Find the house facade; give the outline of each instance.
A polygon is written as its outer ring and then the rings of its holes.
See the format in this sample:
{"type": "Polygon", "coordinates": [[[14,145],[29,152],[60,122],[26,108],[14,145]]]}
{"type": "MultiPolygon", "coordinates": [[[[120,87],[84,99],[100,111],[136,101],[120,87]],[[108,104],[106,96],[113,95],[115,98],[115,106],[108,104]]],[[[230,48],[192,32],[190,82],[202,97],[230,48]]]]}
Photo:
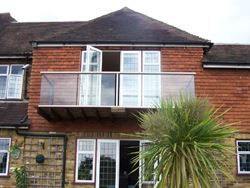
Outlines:
{"type": "Polygon", "coordinates": [[[0,183],[3,187],[15,187],[15,180],[10,168],[25,165],[27,169],[29,187],[94,187],[98,188],[153,187],[153,181],[142,179],[142,168],[130,174],[133,167],[130,162],[133,157],[133,152],[138,152],[147,141],[130,136],[130,134],[141,130],[135,117],[141,112],[145,112],[151,109],[161,100],[171,97],[178,98],[179,94],[196,96],[208,98],[216,108],[221,107],[222,111],[230,107],[230,111],[223,116],[226,122],[239,122],[234,125],[240,132],[227,141],[236,148],[235,153],[230,159],[231,171],[235,179],[230,181],[222,178],[221,186],[230,188],[250,186],[250,138],[249,134],[250,112],[250,79],[249,75],[250,61],[250,45],[216,45],[207,40],[198,37],[127,8],[117,11],[86,22],[67,22],[21,23],[17,22],[8,14],[0,14],[0,116],[0,144],[1,148],[0,183]],[[10,155],[10,149],[15,145],[20,145],[21,155],[17,157],[10,155]]]}

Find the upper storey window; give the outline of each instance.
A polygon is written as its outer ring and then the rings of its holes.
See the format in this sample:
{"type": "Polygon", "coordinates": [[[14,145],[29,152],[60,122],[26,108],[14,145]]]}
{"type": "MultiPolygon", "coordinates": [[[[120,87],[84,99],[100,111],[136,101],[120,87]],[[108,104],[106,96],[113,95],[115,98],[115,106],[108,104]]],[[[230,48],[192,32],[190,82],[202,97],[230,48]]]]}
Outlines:
{"type": "Polygon", "coordinates": [[[21,99],[22,95],[23,79],[24,72],[22,68],[24,66],[19,64],[14,64],[12,65],[0,65],[0,99],[21,99]]]}

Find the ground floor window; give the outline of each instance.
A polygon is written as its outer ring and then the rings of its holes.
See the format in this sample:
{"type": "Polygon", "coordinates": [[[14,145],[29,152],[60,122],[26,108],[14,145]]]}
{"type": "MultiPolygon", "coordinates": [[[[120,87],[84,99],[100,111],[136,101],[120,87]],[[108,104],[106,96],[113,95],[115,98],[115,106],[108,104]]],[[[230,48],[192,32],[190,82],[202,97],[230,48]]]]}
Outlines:
{"type": "Polygon", "coordinates": [[[0,138],[0,176],[5,175],[9,174],[8,173],[9,159],[9,154],[11,139],[9,138],[0,138]]]}
{"type": "Polygon", "coordinates": [[[95,161],[94,163],[95,157],[95,147],[96,145],[95,140],[87,139],[78,139],[77,142],[77,151],[76,168],[77,166],[76,173],[76,182],[94,182],[95,166],[95,161]]]}
{"type": "Polygon", "coordinates": [[[238,140],[237,142],[236,140],[237,146],[237,161],[238,173],[241,174],[250,174],[250,140],[238,140]]]}
{"type": "Polygon", "coordinates": [[[138,183],[141,175],[139,165],[135,166],[132,162],[132,160],[139,151],[140,149],[141,142],[137,140],[119,140],[97,139],[96,140],[90,139],[77,139],[76,164],[76,182],[88,183],[93,183],[96,188],[133,188],[154,187],[149,185],[152,181],[150,180],[143,182],[138,183]],[[133,170],[136,168],[137,166],[137,170],[133,170]]]}

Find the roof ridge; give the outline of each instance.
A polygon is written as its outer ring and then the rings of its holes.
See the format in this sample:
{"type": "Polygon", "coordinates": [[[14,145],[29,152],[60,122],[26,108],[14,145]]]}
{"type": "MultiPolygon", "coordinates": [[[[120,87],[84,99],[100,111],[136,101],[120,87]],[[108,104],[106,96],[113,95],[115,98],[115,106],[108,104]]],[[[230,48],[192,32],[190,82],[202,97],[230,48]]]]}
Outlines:
{"type": "Polygon", "coordinates": [[[127,8],[129,7],[124,7],[118,10],[114,11],[113,11],[109,13],[103,15],[89,20],[86,22],[90,23],[103,18],[111,16],[116,13],[122,11],[132,10],[132,11],[134,10],[127,8]]]}
{"type": "MultiPolygon", "coordinates": [[[[120,9],[109,13],[87,21],[87,24],[95,22],[104,18],[106,18],[112,16],[117,13],[124,12],[131,12],[139,15],[143,17],[145,17],[157,23],[161,24],[166,27],[167,26],[171,28],[169,29],[174,29],[176,31],[182,32],[186,34],[187,35],[191,35],[191,36],[199,38],[200,40],[204,40],[208,42],[212,42],[210,40],[206,39],[190,33],[184,30],[178,28],[174,26],[164,22],[160,20],[158,20],[152,17],[142,13],[136,11],[125,6],[126,7],[124,7],[120,9]]],[[[177,32],[176,34],[178,34],[177,32]]]]}

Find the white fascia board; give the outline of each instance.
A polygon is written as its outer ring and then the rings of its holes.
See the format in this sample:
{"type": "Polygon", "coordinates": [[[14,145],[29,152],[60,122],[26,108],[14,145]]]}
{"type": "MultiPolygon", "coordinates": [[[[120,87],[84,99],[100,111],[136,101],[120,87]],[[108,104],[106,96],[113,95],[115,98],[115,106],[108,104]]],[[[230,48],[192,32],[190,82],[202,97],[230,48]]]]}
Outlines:
{"type": "Polygon", "coordinates": [[[219,68],[226,69],[224,68],[229,69],[250,69],[250,65],[245,65],[247,66],[241,65],[219,65],[221,64],[216,65],[212,64],[214,65],[210,64],[212,65],[206,64],[205,65],[204,63],[203,68],[219,68]]]}
{"type": "Polygon", "coordinates": [[[120,47],[118,46],[125,47],[132,47],[130,46],[137,47],[181,47],[188,48],[186,47],[199,48],[209,48],[209,45],[185,45],[179,44],[181,45],[175,44],[98,44],[94,43],[84,44],[72,44],[68,43],[62,44],[57,44],[41,43],[38,43],[32,47],[83,47],[89,45],[98,47],[105,46],[109,46],[120,47]]]}

